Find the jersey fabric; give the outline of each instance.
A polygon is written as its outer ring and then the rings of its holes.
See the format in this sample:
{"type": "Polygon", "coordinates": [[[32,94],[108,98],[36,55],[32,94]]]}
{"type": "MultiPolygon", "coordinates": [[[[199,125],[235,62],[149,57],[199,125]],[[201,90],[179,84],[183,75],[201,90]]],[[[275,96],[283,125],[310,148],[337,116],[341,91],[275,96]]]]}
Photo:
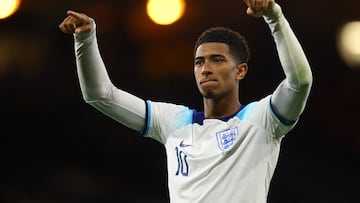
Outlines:
{"type": "Polygon", "coordinates": [[[280,148],[280,143],[283,137],[296,124],[286,125],[281,122],[271,108],[270,95],[262,100],[248,104],[239,110],[235,115],[222,119],[204,119],[203,114],[184,106],[166,103],[147,101],[147,129],[143,135],[154,139],[164,144],[167,153],[168,183],[171,202],[180,203],[184,202],[199,203],[207,203],[211,202],[222,203],[265,203],[270,183],[277,161],[280,148]]]}

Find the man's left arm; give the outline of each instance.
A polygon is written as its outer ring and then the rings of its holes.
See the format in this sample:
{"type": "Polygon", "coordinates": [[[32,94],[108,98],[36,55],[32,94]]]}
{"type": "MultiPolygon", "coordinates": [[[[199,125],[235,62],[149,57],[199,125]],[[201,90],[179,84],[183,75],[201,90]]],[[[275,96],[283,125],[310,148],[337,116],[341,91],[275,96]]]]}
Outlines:
{"type": "Polygon", "coordinates": [[[263,17],[268,24],[270,28],[275,41],[280,61],[286,77],[277,88],[274,92],[271,99],[272,108],[279,118],[283,119],[283,121],[288,123],[295,122],[303,111],[312,85],[312,74],[309,63],[299,42],[282,12],[281,8],[278,4],[274,4],[271,12],[264,13],[263,17]]]}

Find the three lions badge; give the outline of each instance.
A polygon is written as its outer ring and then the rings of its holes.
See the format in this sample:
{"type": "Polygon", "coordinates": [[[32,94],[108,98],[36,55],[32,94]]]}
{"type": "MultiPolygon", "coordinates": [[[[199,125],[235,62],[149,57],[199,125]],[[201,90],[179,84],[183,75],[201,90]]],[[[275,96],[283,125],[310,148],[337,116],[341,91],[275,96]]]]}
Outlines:
{"type": "Polygon", "coordinates": [[[219,148],[223,151],[225,152],[231,149],[231,148],[235,143],[238,137],[238,128],[235,127],[221,132],[217,132],[216,135],[218,143],[219,148]]]}

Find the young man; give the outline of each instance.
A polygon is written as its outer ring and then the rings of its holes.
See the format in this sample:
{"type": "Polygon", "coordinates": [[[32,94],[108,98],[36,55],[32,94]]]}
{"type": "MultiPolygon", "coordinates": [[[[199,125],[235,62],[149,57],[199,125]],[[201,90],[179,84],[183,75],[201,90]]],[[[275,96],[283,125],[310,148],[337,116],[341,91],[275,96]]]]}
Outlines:
{"type": "Polygon", "coordinates": [[[112,118],[129,127],[140,132],[145,136],[154,139],[165,145],[167,155],[169,192],[171,202],[217,202],[231,203],[236,202],[266,202],[270,182],[276,166],[282,138],[294,127],[304,108],[312,83],[312,74],[308,63],[299,43],[282,13],[280,6],[272,0],[247,0],[246,3],[248,7],[247,14],[258,17],[263,17],[271,29],[277,48],[282,66],[286,77],[273,93],[258,101],[243,106],[239,100],[239,81],[245,77],[247,71],[248,51],[247,44],[241,35],[231,30],[223,28],[213,28],[206,31],[199,37],[195,48],[194,73],[197,85],[203,97],[204,111],[198,112],[181,105],[143,100],[117,88],[111,83],[97,46],[95,22],[85,14],[68,11],[68,16],[59,26],[64,33],[74,33],[78,75],[83,96],[85,101],[112,118]]]}

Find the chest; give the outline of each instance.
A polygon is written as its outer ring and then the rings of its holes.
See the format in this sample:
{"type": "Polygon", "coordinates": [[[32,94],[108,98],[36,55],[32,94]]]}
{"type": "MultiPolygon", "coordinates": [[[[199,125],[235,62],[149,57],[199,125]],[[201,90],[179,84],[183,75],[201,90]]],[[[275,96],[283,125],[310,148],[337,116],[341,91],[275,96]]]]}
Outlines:
{"type": "Polygon", "coordinates": [[[255,150],[259,152],[265,149],[268,142],[266,132],[262,129],[260,129],[248,122],[236,119],[225,122],[215,120],[205,120],[202,126],[197,124],[187,126],[187,127],[172,134],[167,141],[165,145],[167,152],[169,172],[177,174],[189,175],[190,172],[201,171],[208,167],[212,168],[219,164],[235,162],[240,159],[252,159],[251,156],[254,156],[253,151],[255,150]]]}

